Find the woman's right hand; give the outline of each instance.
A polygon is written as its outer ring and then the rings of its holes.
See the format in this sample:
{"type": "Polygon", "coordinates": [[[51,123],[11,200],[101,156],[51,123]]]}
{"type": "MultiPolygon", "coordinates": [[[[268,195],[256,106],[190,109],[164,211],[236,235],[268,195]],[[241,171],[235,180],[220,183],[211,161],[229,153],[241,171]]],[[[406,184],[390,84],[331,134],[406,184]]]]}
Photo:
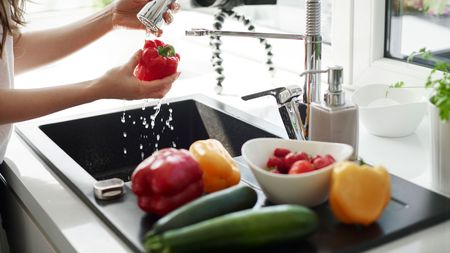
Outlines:
{"type": "Polygon", "coordinates": [[[97,99],[109,98],[124,99],[129,100],[149,98],[162,98],[170,89],[173,83],[178,77],[180,73],[176,73],[162,79],[150,81],[143,81],[139,80],[134,76],[133,72],[143,51],[139,49],[126,64],[112,69],[100,78],[94,81],[91,87],[97,99]]]}

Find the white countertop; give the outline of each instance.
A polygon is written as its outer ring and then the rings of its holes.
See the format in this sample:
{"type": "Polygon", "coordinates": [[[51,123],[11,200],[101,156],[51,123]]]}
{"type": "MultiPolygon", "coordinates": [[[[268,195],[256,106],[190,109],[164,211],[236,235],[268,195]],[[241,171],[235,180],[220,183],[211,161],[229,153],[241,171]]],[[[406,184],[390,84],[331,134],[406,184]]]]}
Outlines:
{"type": "MultiPolygon", "coordinates": [[[[12,167],[12,171],[7,172],[9,181],[12,187],[46,235],[56,248],[63,252],[128,252],[130,249],[43,163],[39,159],[21,139],[14,133],[9,144],[6,156],[8,164],[12,167]]],[[[227,64],[227,78],[224,84],[226,93],[235,95],[216,96],[213,91],[215,77],[211,69],[203,70],[209,66],[209,50],[200,50],[194,54],[192,48],[198,49],[207,44],[208,38],[201,42],[197,37],[194,41],[180,43],[178,48],[189,48],[182,59],[190,59],[180,66],[184,75],[174,85],[168,96],[173,97],[182,96],[193,93],[204,93],[240,109],[277,124],[281,127],[281,121],[273,98],[264,98],[245,102],[239,99],[239,96],[274,87],[262,64],[255,64],[252,60],[227,54],[226,61],[239,64],[227,64]],[[183,64],[194,64],[199,67],[193,69],[183,64]],[[241,66],[245,66],[244,72],[241,66]]],[[[128,31],[117,31],[79,53],[72,59],[61,62],[19,77],[18,82],[22,87],[26,87],[37,79],[47,86],[96,76],[102,73],[113,64],[124,62],[133,51],[141,46],[142,34],[128,31]],[[111,62],[107,48],[96,52],[96,47],[104,46],[108,40],[115,40],[124,38],[137,42],[120,51],[111,62]],[[76,70],[84,72],[81,76],[75,73],[73,69],[67,68],[67,64],[78,64],[84,54],[92,54],[100,56],[76,70]],[[64,72],[60,77],[51,76],[55,71],[64,72]],[[64,78],[64,74],[73,76],[64,78]]],[[[414,135],[402,138],[381,138],[368,134],[362,126],[360,133],[360,155],[368,163],[385,165],[390,172],[426,188],[433,190],[430,181],[428,120],[424,119],[414,135]]],[[[374,249],[369,252],[450,252],[450,221],[443,223],[402,238],[374,249]]],[[[102,100],[66,110],[46,117],[58,117],[90,111],[121,107],[125,105],[145,102],[141,101],[102,100]]],[[[303,84],[296,74],[281,71],[274,80],[276,85],[303,84]]]]}

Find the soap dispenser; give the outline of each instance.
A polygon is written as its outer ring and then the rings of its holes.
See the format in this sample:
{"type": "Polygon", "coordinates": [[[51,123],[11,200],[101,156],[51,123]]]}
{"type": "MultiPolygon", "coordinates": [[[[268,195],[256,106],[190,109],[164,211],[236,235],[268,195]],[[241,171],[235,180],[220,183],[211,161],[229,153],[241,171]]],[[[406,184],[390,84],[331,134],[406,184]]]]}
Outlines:
{"type": "Polygon", "coordinates": [[[354,149],[354,151],[351,160],[356,160],[358,155],[359,128],[358,109],[357,105],[353,104],[345,100],[345,94],[342,89],[343,77],[343,68],[339,66],[333,66],[324,71],[317,71],[320,72],[328,72],[328,88],[324,95],[324,101],[320,103],[310,103],[310,120],[309,128],[310,140],[317,141],[343,143],[351,145],[354,149]]]}

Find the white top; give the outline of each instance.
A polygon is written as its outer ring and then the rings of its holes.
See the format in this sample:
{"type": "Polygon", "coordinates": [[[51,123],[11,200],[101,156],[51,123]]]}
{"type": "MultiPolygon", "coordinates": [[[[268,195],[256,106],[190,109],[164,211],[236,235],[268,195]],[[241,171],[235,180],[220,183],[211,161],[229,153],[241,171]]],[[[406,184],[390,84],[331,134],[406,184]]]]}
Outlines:
{"type": "MultiPolygon", "coordinates": [[[[7,35],[5,43],[2,57],[0,60],[0,89],[8,89],[13,88],[14,80],[14,67],[13,44],[13,39],[11,35],[7,35]]],[[[0,125],[0,163],[3,161],[6,150],[7,145],[11,134],[12,128],[12,124],[6,124],[4,125],[0,125]]],[[[2,30],[0,26],[0,39],[2,35],[2,30]]]]}

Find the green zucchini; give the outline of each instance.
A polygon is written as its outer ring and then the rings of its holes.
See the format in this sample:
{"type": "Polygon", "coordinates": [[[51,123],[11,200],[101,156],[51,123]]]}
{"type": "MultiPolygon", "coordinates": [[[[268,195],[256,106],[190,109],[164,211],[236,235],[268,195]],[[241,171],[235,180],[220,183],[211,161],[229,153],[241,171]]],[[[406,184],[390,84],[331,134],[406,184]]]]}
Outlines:
{"type": "Polygon", "coordinates": [[[239,185],[233,187],[209,194],[188,203],[164,216],[155,223],[150,234],[157,233],[161,233],[165,231],[186,226],[229,213],[251,208],[257,203],[257,193],[251,187],[243,185],[239,185]]]}
{"type": "Polygon", "coordinates": [[[317,229],[319,224],[317,215],[310,209],[305,207],[294,205],[277,205],[254,210],[247,210],[235,212],[178,229],[170,230],[160,234],[155,234],[148,237],[144,243],[144,246],[147,251],[159,253],[178,253],[201,252],[210,252],[242,250],[271,245],[277,245],[288,242],[300,240],[309,235],[317,229]]]}

